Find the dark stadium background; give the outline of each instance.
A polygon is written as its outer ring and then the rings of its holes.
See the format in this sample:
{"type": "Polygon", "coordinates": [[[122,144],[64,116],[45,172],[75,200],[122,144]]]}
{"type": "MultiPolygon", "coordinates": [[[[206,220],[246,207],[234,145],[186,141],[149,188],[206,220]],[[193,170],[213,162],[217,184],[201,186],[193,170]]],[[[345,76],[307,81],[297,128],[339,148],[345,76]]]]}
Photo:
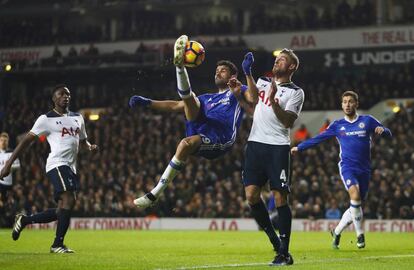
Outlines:
{"type": "MultiPolygon", "coordinates": [[[[13,149],[20,139],[32,126],[37,117],[51,109],[50,91],[56,83],[67,83],[72,94],[71,110],[84,112],[89,139],[100,146],[100,153],[80,152],[78,165],[82,188],[74,212],[74,217],[142,217],[146,216],[227,218],[250,217],[245,199],[240,174],[244,150],[252,118],[245,117],[236,144],[230,153],[214,162],[193,158],[165,192],[157,207],[142,211],[133,206],[132,200],[151,189],[174,153],[176,145],[184,135],[184,115],[165,114],[142,109],[129,109],[127,105],[130,95],[137,94],[156,99],[177,99],[175,70],[171,60],[173,41],[183,33],[202,43],[206,50],[206,60],[200,67],[189,70],[193,90],[198,94],[214,89],[213,74],[217,60],[226,59],[234,61],[241,71],[241,62],[246,52],[253,51],[255,56],[254,75],[261,76],[268,74],[274,60],[272,51],[262,47],[249,45],[256,35],[303,33],[307,36],[327,30],[354,30],[367,29],[380,32],[399,28],[406,29],[403,43],[372,47],[351,48],[309,49],[313,40],[292,40],[302,64],[293,80],[305,90],[304,113],[340,109],[339,96],[344,90],[356,89],[360,96],[360,110],[368,110],[376,104],[389,100],[407,99],[400,106],[385,122],[395,136],[390,140],[375,138],[372,151],[373,169],[369,196],[363,210],[366,219],[414,219],[414,135],[413,131],[414,71],[414,3],[408,0],[290,1],[199,0],[139,1],[97,1],[1,0],[0,5],[0,130],[8,132],[11,138],[10,145],[13,149]],[[392,53],[403,51],[406,60],[355,65],[350,59],[363,53],[388,52],[392,53]],[[99,114],[99,120],[89,120],[90,114],[99,114]],[[337,60],[341,53],[345,63],[337,60]],[[75,48],[69,56],[69,47],[75,48]]],[[[338,145],[332,140],[294,159],[291,202],[294,218],[323,219],[328,209],[337,207],[341,212],[348,208],[349,200],[338,174],[338,145]]],[[[8,207],[0,206],[0,226],[11,226],[15,212],[35,213],[54,206],[51,186],[45,176],[44,167],[48,151],[48,143],[38,142],[21,156],[21,169],[15,172],[13,190],[8,207]]],[[[285,40],[270,39],[265,42],[276,50],[285,40]]],[[[312,136],[322,126],[324,118],[318,126],[305,126],[312,136]]]]}

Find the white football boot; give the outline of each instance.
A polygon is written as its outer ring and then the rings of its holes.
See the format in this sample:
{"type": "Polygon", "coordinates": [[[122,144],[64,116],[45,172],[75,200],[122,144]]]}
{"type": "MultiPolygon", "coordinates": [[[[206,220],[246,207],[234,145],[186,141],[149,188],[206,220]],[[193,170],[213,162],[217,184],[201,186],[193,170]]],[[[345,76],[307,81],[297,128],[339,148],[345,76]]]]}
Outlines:
{"type": "Polygon", "coordinates": [[[174,47],[174,57],[173,62],[175,66],[182,67],[184,64],[184,57],[186,44],[188,43],[188,36],[185,35],[181,35],[176,41],[174,47]]]}
{"type": "Polygon", "coordinates": [[[157,199],[152,193],[148,193],[138,198],[133,201],[136,206],[143,209],[154,206],[156,203],[157,199]]]}

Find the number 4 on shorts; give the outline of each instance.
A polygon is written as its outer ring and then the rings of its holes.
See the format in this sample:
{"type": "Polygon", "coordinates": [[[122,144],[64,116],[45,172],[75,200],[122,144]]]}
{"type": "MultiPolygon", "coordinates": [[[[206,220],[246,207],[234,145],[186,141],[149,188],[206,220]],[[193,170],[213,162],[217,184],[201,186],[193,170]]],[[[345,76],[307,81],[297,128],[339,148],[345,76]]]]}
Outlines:
{"type": "Polygon", "coordinates": [[[280,180],[283,180],[281,181],[286,182],[287,179],[286,174],[284,168],[281,172],[280,176],[280,180]]]}

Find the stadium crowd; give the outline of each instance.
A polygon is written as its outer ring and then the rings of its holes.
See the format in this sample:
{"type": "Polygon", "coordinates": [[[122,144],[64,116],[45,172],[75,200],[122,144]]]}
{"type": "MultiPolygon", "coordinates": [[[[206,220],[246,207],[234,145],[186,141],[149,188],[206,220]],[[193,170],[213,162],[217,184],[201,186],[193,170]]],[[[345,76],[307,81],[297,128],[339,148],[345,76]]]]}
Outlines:
{"type": "Polygon", "coordinates": [[[305,95],[306,97],[304,105],[305,110],[338,110],[338,100],[342,93],[346,89],[357,89],[360,97],[360,109],[367,109],[371,107],[382,100],[398,97],[401,98],[408,98],[412,97],[412,88],[414,84],[413,76],[414,66],[413,64],[404,65],[394,66],[392,69],[386,66],[371,67],[365,68],[341,68],[339,72],[332,73],[329,68],[323,67],[316,67],[309,65],[304,66],[296,75],[295,81],[304,86],[305,95]]]}
{"type": "MultiPolygon", "coordinates": [[[[374,4],[372,0],[363,0],[357,1],[352,5],[346,0],[341,0],[324,5],[305,2],[299,10],[296,6],[288,6],[279,11],[277,7],[269,7],[269,3],[263,2],[255,3],[254,8],[249,9],[248,18],[245,18],[244,10],[240,7],[234,7],[230,9],[232,16],[219,14],[206,16],[201,16],[197,13],[187,13],[180,25],[175,22],[178,12],[151,10],[139,10],[132,14],[130,6],[118,7],[121,12],[110,12],[113,3],[106,5],[104,1],[73,1],[74,5],[55,3],[49,7],[50,11],[71,14],[67,16],[51,17],[48,12],[38,16],[11,17],[0,19],[0,47],[12,47],[83,43],[141,39],[174,38],[179,33],[186,33],[191,36],[202,35],[233,35],[255,33],[268,33],[272,32],[325,29],[332,29],[372,25],[377,23],[374,4]],[[109,16],[95,15],[95,10],[101,10],[107,8],[109,16]],[[116,35],[113,34],[114,29],[108,25],[112,19],[116,19],[116,35]],[[83,16],[86,11],[89,16],[83,16]],[[244,23],[248,27],[243,27],[244,23]]],[[[393,9],[394,13],[386,23],[399,24],[412,22],[413,15],[411,3],[396,3],[393,9]]],[[[2,5],[2,9],[13,8],[13,1],[7,1],[2,5]]]]}
{"type": "MultiPolygon", "coordinates": [[[[155,215],[165,217],[246,217],[250,214],[245,201],[241,179],[241,166],[243,162],[243,151],[250,129],[251,117],[244,119],[237,141],[232,151],[216,161],[200,159],[191,159],[182,172],[167,189],[155,208],[143,211],[132,205],[133,199],[147,192],[153,187],[173,153],[176,145],[184,133],[184,119],[182,115],[149,112],[144,109],[130,110],[127,105],[127,101],[133,90],[87,89],[80,87],[72,87],[72,110],[95,107],[105,108],[98,121],[85,120],[90,141],[99,145],[101,152],[95,153],[81,150],[78,161],[78,170],[81,181],[81,189],[73,216],[138,216],[155,215]]],[[[391,141],[375,138],[372,151],[373,172],[368,199],[364,207],[364,215],[368,218],[388,219],[393,218],[414,219],[414,134],[410,131],[414,123],[413,107],[404,108],[385,124],[390,128],[394,135],[391,141]]],[[[292,184],[292,210],[295,218],[337,218],[348,206],[349,200],[339,176],[337,166],[339,150],[336,141],[331,140],[294,158],[292,184]]],[[[14,187],[7,206],[0,205],[2,224],[10,225],[14,213],[23,210],[28,213],[38,212],[54,206],[52,188],[44,173],[45,161],[49,150],[46,142],[39,141],[21,156],[21,169],[14,172],[14,187]]],[[[0,130],[8,132],[11,138],[11,146],[15,146],[17,137],[30,129],[38,116],[51,108],[49,91],[14,92],[7,97],[7,102],[1,110],[0,130]]],[[[165,91],[154,91],[157,85],[139,93],[156,99],[165,96],[165,91]]],[[[173,96],[175,86],[173,80],[168,88],[173,96]]],[[[340,105],[334,100],[336,110],[340,105]]],[[[362,104],[369,101],[362,98],[362,104]]]]}

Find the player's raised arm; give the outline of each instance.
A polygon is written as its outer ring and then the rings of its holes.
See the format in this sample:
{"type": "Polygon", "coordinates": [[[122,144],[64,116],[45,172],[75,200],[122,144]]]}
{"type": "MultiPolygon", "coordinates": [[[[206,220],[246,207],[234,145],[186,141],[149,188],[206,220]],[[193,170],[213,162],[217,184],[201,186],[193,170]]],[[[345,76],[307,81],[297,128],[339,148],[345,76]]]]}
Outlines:
{"type": "Polygon", "coordinates": [[[130,98],[129,103],[130,108],[139,107],[149,108],[160,111],[171,112],[183,112],[184,110],[184,103],[183,101],[163,100],[165,101],[152,100],[148,98],[141,96],[140,96],[135,95],[130,98]]]}
{"type": "Polygon", "coordinates": [[[33,133],[29,132],[18,145],[10,157],[6,162],[3,168],[0,172],[0,179],[10,174],[11,168],[14,162],[17,158],[25,149],[29,147],[32,142],[34,141],[37,136],[33,133]]]}
{"type": "Polygon", "coordinates": [[[254,60],[253,54],[249,51],[245,56],[244,61],[243,59],[242,65],[243,71],[246,77],[247,85],[248,87],[246,92],[245,90],[244,96],[247,102],[254,104],[258,103],[258,89],[254,80],[251,70],[254,60]]]}

